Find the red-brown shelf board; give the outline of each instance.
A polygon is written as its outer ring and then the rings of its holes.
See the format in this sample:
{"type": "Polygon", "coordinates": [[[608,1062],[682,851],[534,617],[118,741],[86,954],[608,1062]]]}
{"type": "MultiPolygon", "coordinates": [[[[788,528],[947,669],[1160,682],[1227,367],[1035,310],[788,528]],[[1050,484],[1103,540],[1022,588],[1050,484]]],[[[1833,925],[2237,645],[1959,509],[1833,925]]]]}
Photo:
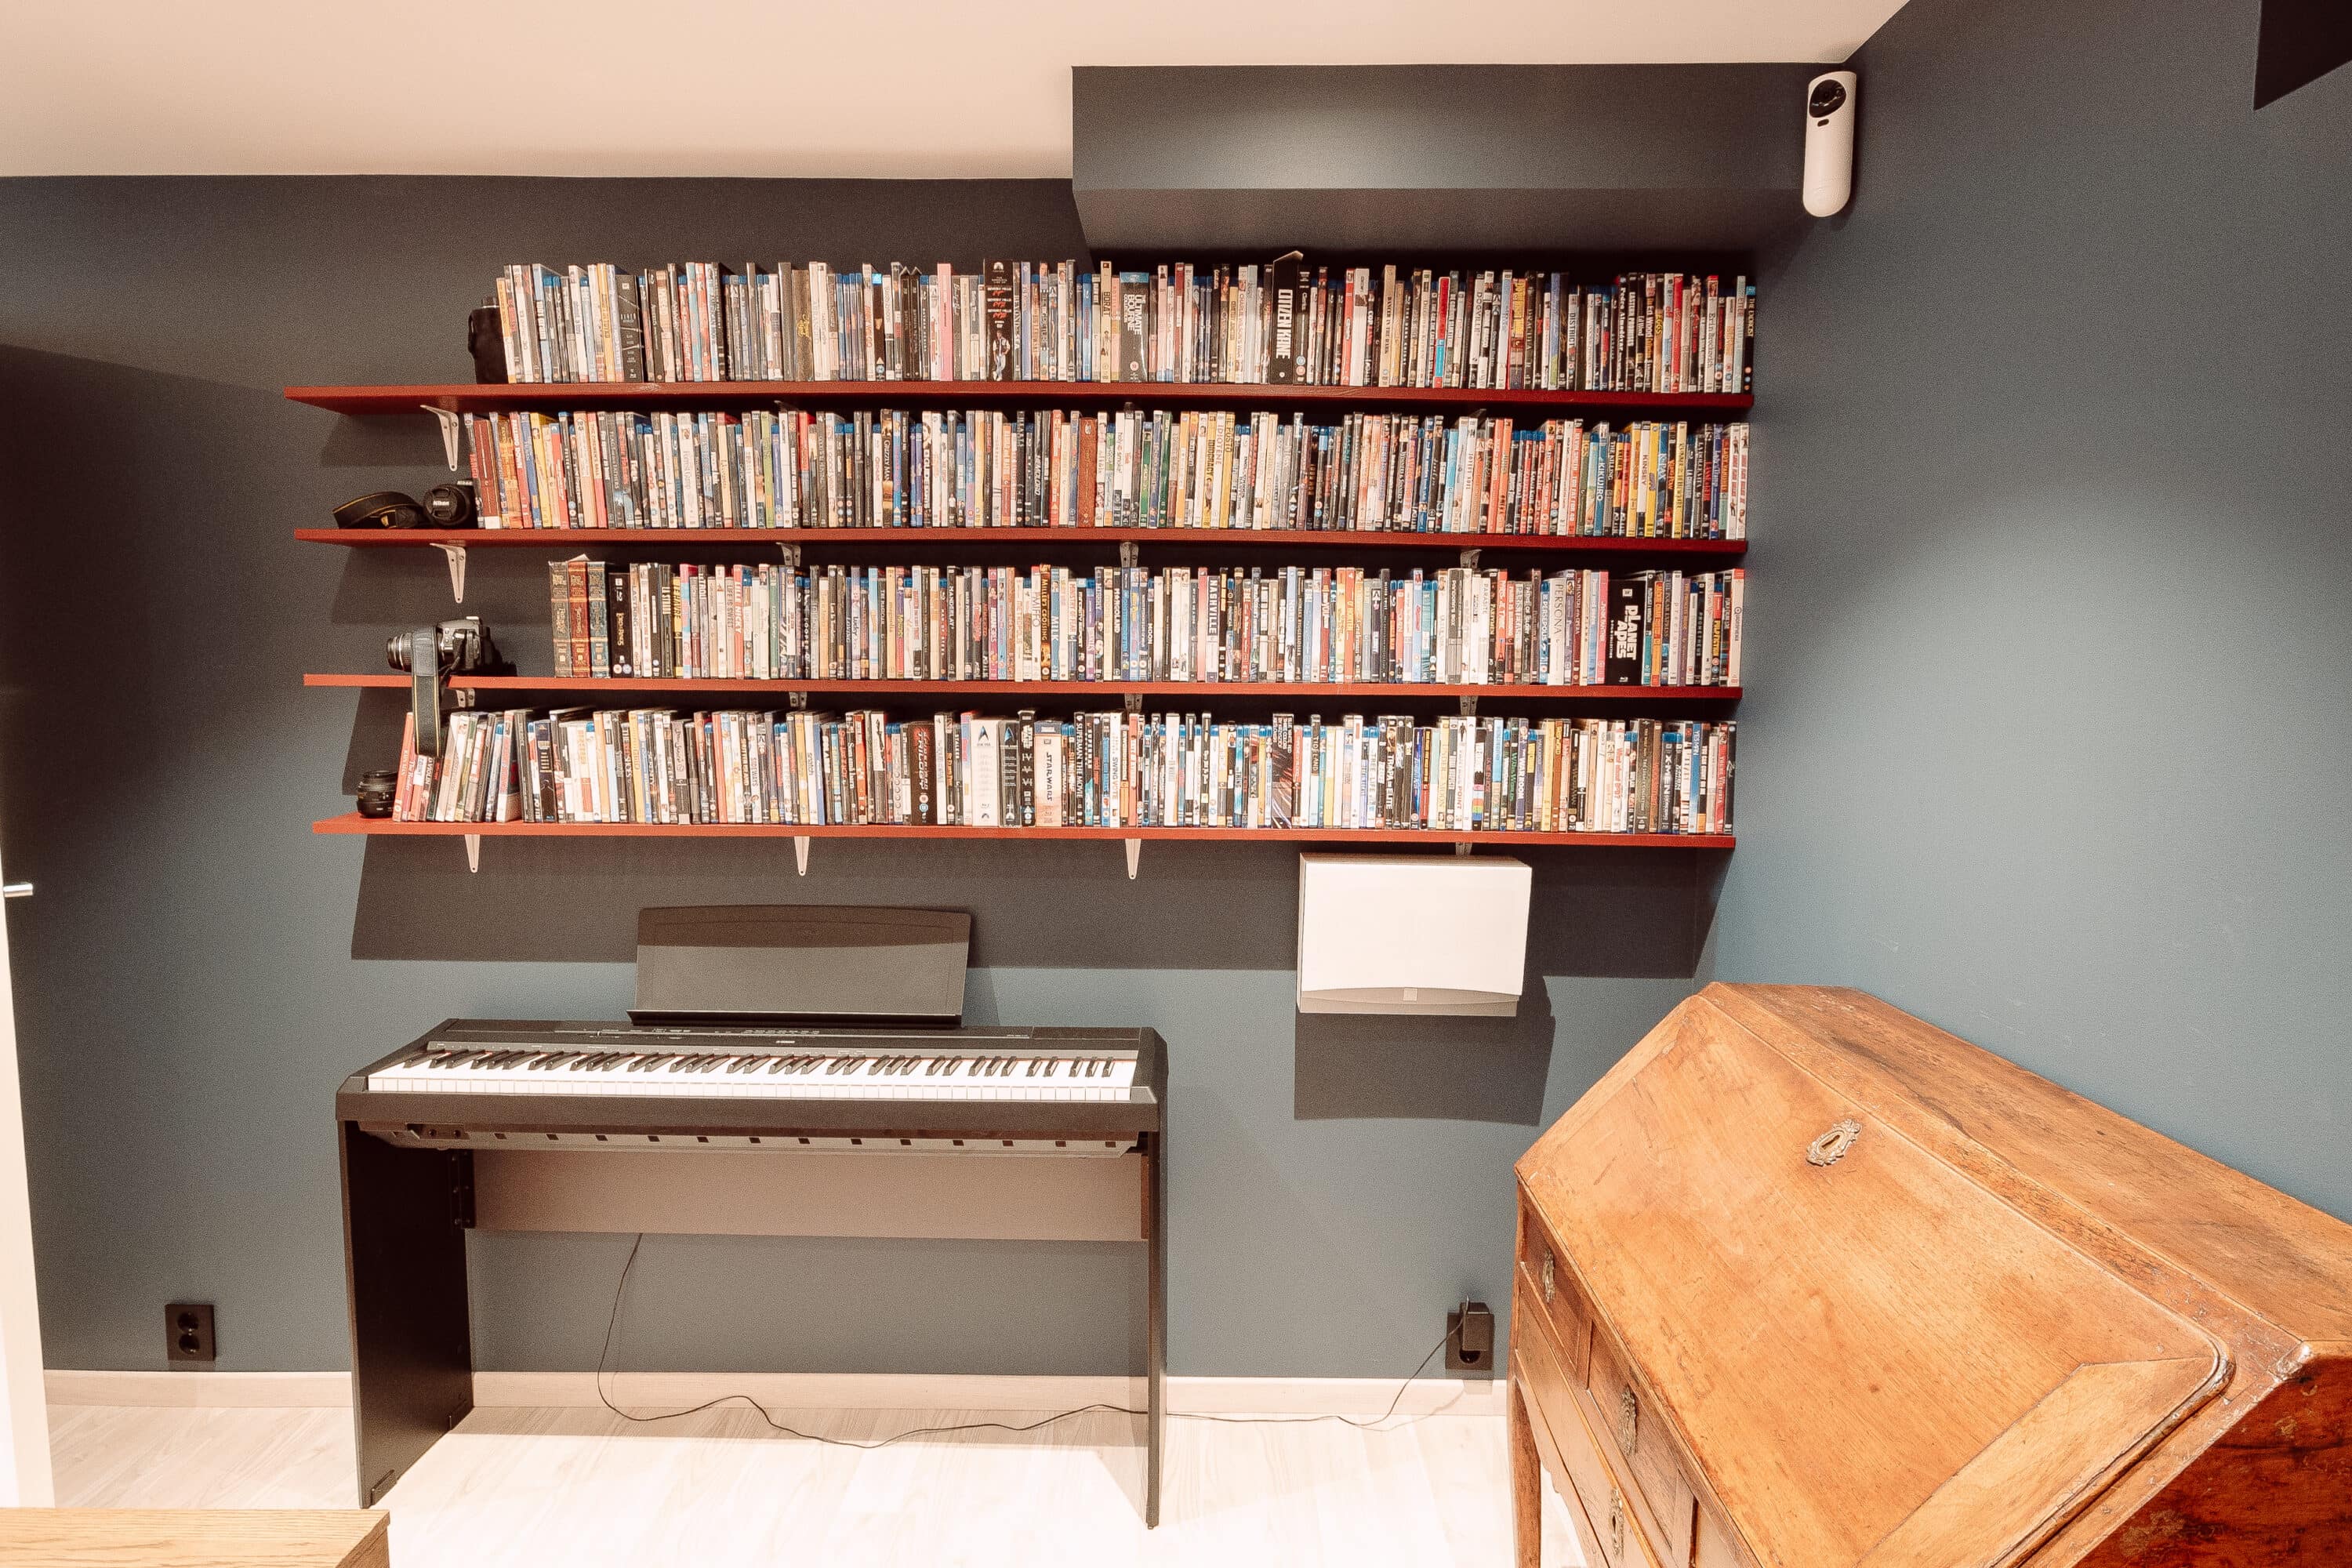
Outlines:
{"type": "MultiPolygon", "coordinates": [[[[943,698],[992,696],[1119,697],[1130,693],[1144,696],[1391,700],[1479,698],[1738,702],[1739,688],[1619,685],[1248,682],[1081,680],[772,679],[740,678],[592,678],[541,676],[453,676],[446,684],[459,689],[557,693],[762,693],[924,694],[943,698]]],[[[406,689],[407,675],[389,672],[310,672],[302,677],[306,688],[406,689]]]]}
{"type": "Polygon", "coordinates": [[[1118,543],[1129,542],[1194,545],[1282,546],[1522,551],[1591,556],[1630,555],[1736,561],[1747,551],[1747,541],[1384,531],[1199,529],[1107,527],[604,529],[546,528],[425,530],[341,529],[297,528],[296,541],[362,548],[455,544],[472,547],[568,548],[585,545],[772,546],[784,543],[924,544],[994,542],[1118,543]]]}
{"type": "Polygon", "coordinates": [[[648,824],[398,822],[348,814],[313,822],[314,834],[385,837],[687,837],[1179,840],[1246,840],[1448,846],[1461,842],[1501,846],[1731,849],[1736,843],[1733,835],[1675,835],[1577,832],[1450,831],[1400,829],[1135,827],[984,827],[922,825],[648,824]]]}
{"type": "Polygon", "coordinates": [[[1255,405],[1343,410],[1375,407],[1467,412],[1535,410],[1564,414],[1581,409],[1645,415],[1734,415],[1752,408],[1752,395],[1615,391],[1381,387],[1147,382],[828,382],[446,384],[287,386],[287,399],[348,416],[409,414],[429,407],[456,412],[621,408],[652,410],[742,409],[777,404],[1087,407],[1255,405]]]}

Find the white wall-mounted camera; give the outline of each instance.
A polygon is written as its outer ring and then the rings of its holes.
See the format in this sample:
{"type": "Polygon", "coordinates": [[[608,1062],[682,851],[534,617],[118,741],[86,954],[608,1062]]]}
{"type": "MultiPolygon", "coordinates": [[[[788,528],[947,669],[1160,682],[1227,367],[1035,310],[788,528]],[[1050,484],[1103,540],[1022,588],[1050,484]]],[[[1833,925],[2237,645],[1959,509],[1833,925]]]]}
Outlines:
{"type": "Polygon", "coordinates": [[[1809,83],[1801,201],[1808,213],[1820,218],[1832,216],[1844,208],[1851,195],[1857,75],[1851,70],[1836,70],[1819,76],[1809,83]]]}

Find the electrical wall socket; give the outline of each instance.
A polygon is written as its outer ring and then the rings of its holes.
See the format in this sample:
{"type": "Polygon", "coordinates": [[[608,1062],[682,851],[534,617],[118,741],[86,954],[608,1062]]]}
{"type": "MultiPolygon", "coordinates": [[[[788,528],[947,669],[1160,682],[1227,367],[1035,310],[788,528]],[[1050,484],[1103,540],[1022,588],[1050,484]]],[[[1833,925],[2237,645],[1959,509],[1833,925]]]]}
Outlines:
{"type": "Polygon", "coordinates": [[[173,1370],[199,1370],[212,1366],[217,1359],[213,1305],[208,1303],[173,1303],[166,1306],[167,1362],[173,1370]]]}
{"type": "Polygon", "coordinates": [[[1444,1364],[1449,1372],[1492,1375],[1495,1356],[1495,1317],[1485,1302],[1465,1300],[1460,1307],[1448,1312],[1444,1364]]]}

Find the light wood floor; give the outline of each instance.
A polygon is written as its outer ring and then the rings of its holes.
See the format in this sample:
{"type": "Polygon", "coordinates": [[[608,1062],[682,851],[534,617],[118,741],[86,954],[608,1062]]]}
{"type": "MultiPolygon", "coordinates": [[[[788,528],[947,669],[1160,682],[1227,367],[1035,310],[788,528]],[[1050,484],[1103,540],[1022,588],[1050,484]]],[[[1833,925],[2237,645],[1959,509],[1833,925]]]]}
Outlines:
{"type": "MultiPolygon", "coordinates": [[[[1171,1421],[1164,1525],[1149,1532],[1140,1524],[1141,1455],[1129,1417],[1081,1415],[1025,1436],[971,1432],[862,1452],[773,1436],[751,1411],[735,1407],[637,1427],[597,1408],[478,1409],[406,1476],[389,1497],[394,1568],[509,1564],[1343,1564],[1501,1567],[1510,1561],[1504,1426],[1497,1416],[1427,1416],[1371,1433],[1328,1422],[1279,1426],[1171,1421]]],[[[68,1506],[351,1506],[352,1436],[347,1409],[173,1409],[60,1406],[50,1411],[58,1503],[68,1506]]],[[[943,1411],[809,1411],[778,1416],[824,1436],[867,1439],[912,1426],[980,1418],[943,1411]]],[[[1580,1563],[1562,1530],[1547,1530],[1546,1563],[1580,1563]]]]}

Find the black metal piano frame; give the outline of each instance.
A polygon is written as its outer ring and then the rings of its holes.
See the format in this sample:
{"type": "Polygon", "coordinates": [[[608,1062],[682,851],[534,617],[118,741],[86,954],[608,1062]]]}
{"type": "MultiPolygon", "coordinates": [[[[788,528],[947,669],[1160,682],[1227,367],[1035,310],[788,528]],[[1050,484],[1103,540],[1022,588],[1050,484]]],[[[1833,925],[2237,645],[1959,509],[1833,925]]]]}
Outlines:
{"type": "MultiPolygon", "coordinates": [[[[399,1144],[439,1133],[442,1143],[523,1133],[762,1137],[774,1136],[1133,1137],[1143,1165],[1142,1238],[1147,1251],[1145,1524],[1159,1523],[1164,1453],[1166,1331],[1164,1048],[1154,1030],[1036,1029],[1020,1032],[1039,1047],[1126,1046],[1138,1051],[1133,1102],[1024,1100],[881,1100],[499,1093],[471,1095],[368,1089],[369,1075],[389,1068],[424,1043],[394,1052],[349,1077],[337,1091],[359,1504],[371,1507],[442,1436],[475,1408],[466,1232],[474,1225],[474,1159],[470,1148],[399,1144]]],[[[503,1030],[584,1026],[498,1021],[503,1030]]],[[[530,1150],[527,1138],[499,1139],[499,1150],[530,1150]]],[[[989,1030],[969,1030],[975,1047],[988,1044],[989,1030]]],[[[475,1024],[453,1019],[435,1034],[475,1024]]]]}

